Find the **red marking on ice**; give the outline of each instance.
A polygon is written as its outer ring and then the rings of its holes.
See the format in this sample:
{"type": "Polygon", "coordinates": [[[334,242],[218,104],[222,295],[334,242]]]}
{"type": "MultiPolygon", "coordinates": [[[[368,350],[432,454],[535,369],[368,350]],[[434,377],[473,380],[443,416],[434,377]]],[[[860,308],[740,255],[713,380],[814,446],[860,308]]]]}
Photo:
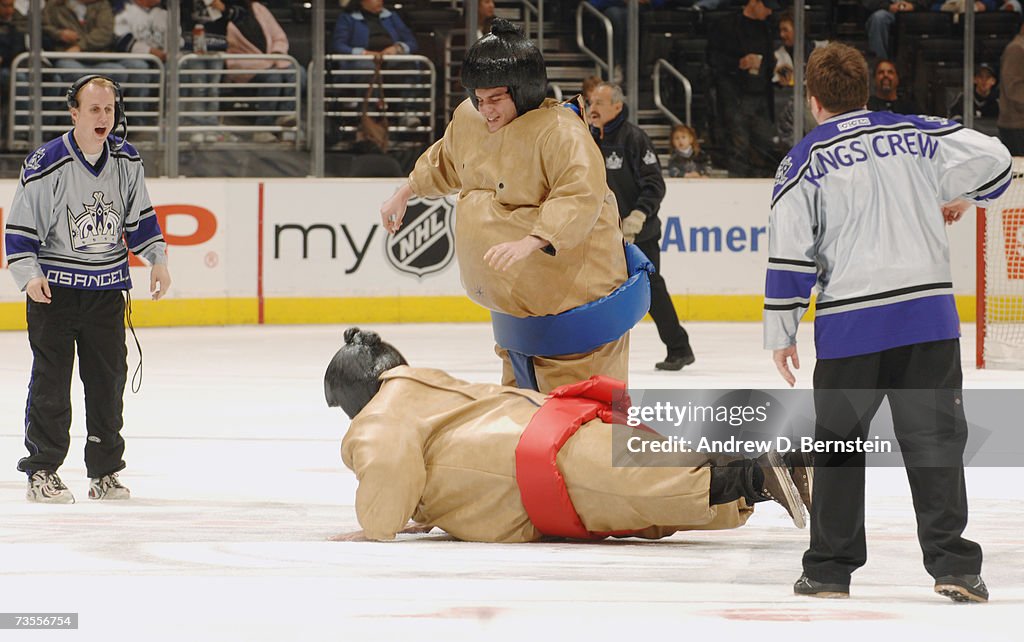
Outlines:
{"type": "Polygon", "coordinates": [[[896,614],[874,611],[830,611],[822,610],[773,608],[775,609],[729,609],[709,613],[726,619],[735,620],[784,622],[793,621],[831,621],[854,620],[861,621],[899,619],[896,614]]]}
{"type": "Polygon", "coordinates": [[[505,609],[495,607],[483,606],[479,607],[463,606],[449,608],[434,612],[410,614],[400,614],[389,617],[419,619],[472,619],[485,621],[492,619],[505,609]]]}

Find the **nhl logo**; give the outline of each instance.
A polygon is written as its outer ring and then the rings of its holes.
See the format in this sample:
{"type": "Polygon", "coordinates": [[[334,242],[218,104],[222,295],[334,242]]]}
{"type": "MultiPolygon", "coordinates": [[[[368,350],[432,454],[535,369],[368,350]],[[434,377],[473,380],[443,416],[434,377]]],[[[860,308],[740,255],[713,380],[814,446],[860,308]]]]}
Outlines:
{"type": "Polygon", "coordinates": [[[453,227],[454,204],[447,198],[438,200],[418,198],[410,200],[400,231],[386,239],[385,250],[387,259],[398,271],[421,277],[443,270],[449,265],[454,255],[454,238],[453,227]]]}

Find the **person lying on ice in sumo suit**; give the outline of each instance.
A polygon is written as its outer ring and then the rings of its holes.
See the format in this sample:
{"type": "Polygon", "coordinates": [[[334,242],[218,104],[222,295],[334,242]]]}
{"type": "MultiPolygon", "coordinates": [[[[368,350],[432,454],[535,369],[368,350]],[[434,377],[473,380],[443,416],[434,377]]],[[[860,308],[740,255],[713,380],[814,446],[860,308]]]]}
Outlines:
{"type": "Polygon", "coordinates": [[[400,532],[427,532],[436,526],[459,540],[483,542],[532,542],[547,537],[598,539],[609,536],[632,536],[656,540],[683,530],[731,529],[745,524],[757,502],[771,499],[783,505],[799,528],[804,526],[804,507],[810,500],[809,467],[789,468],[775,450],[754,459],[688,452],[685,467],[612,466],[612,430],[634,430],[648,438],[652,436],[612,418],[612,395],[625,389],[624,383],[602,376],[557,388],[549,395],[514,387],[464,382],[436,369],[410,367],[403,356],[376,334],[349,327],[344,334],[345,344],[334,356],[324,376],[327,405],[341,408],[352,420],[341,446],[342,461],[357,475],[356,512],[362,531],[333,537],[340,541],[391,540],[400,532]]]}

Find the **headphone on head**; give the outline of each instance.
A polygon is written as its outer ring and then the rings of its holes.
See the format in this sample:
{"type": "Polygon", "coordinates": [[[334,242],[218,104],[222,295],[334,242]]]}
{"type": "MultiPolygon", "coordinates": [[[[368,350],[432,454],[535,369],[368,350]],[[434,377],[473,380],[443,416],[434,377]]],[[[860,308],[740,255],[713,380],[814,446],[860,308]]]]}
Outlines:
{"type": "Polygon", "coordinates": [[[72,84],[67,91],[66,97],[67,107],[72,108],[79,108],[78,95],[82,88],[90,82],[97,79],[103,79],[111,83],[115,93],[114,116],[114,125],[111,129],[111,134],[119,127],[124,128],[121,142],[116,149],[120,149],[127,137],[127,121],[122,90],[120,84],[111,77],[100,74],[90,74],[81,77],[72,84]]]}

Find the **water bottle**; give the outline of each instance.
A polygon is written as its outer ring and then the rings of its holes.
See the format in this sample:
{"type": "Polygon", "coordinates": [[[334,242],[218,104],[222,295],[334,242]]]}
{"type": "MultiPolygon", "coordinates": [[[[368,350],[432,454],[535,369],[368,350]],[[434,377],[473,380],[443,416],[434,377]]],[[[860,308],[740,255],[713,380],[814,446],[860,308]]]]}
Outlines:
{"type": "Polygon", "coordinates": [[[193,53],[198,54],[207,54],[207,47],[204,24],[197,24],[194,25],[192,33],[193,47],[193,53]]]}

